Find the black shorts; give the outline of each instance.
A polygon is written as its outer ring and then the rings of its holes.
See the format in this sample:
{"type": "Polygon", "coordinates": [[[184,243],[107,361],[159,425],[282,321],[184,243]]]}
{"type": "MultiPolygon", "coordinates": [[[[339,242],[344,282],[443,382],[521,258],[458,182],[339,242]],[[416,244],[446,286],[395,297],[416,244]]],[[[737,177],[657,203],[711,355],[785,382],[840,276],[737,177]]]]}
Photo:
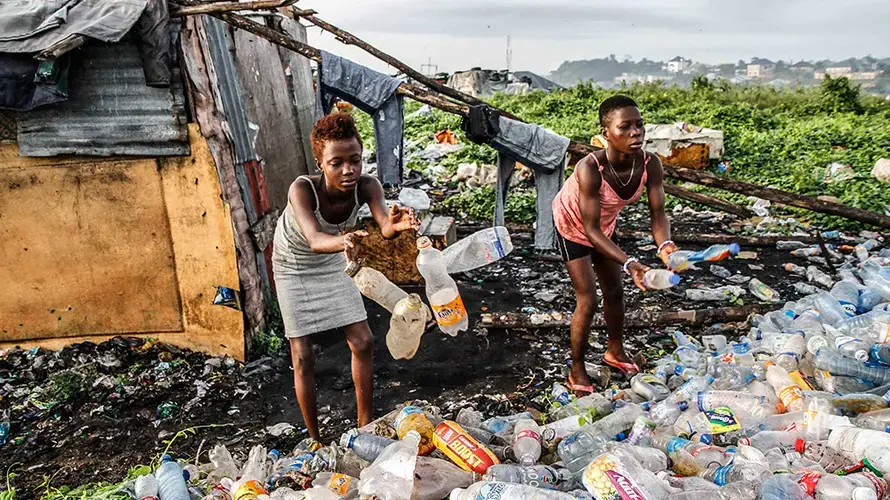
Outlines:
{"type": "MultiPolygon", "coordinates": [[[[580,244],[566,239],[557,231],[557,245],[560,255],[565,263],[567,262],[588,256],[594,257],[599,255],[599,253],[594,247],[580,244]]],[[[616,231],[614,231],[610,239],[617,245],[616,231]]]]}

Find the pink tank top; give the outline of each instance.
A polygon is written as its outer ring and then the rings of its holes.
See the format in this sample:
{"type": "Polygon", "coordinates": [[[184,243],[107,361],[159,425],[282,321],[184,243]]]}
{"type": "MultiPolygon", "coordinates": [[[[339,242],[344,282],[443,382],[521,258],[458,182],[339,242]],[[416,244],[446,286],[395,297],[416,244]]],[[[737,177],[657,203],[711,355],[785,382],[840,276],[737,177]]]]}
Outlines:
{"type": "MultiPolygon", "coordinates": [[[[554,199],[552,206],[555,225],[560,234],[567,240],[586,246],[592,246],[586,234],[581,217],[579,202],[579,186],[576,169],[554,199]]],[[[625,206],[638,200],[647,181],[647,165],[651,155],[643,151],[644,159],[643,172],[639,186],[631,198],[626,200],[620,197],[602,175],[603,167],[599,162],[595,155],[593,155],[601,176],[600,199],[600,222],[601,230],[607,237],[611,237],[615,230],[618,214],[625,206]]]]}

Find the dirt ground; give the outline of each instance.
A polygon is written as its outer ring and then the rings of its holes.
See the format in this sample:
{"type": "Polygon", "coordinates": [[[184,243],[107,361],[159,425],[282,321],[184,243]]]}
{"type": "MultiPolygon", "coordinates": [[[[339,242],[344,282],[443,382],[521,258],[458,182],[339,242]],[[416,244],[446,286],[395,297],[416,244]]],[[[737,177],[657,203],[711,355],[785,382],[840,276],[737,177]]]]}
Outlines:
{"type": "MultiPolygon", "coordinates": [[[[251,446],[261,443],[288,453],[304,435],[295,399],[289,356],[267,357],[245,365],[161,345],[119,339],[98,345],[82,344],[57,352],[18,350],[0,354],[0,422],[4,412],[11,412],[9,441],[0,447],[0,463],[17,473],[11,481],[21,498],[39,497],[49,489],[102,481],[119,482],[133,466],[149,463],[165,450],[174,456],[207,459],[206,451],[221,442],[242,459],[251,446]],[[283,422],[294,424],[297,430],[275,437],[265,428],[283,422]]],[[[448,415],[470,405],[488,415],[511,413],[536,406],[535,398],[554,381],[564,381],[568,355],[568,329],[525,331],[488,330],[476,327],[453,338],[434,330],[427,333],[414,360],[394,361],[387,351],[384,341],[390,314],[368,301],[369,320],[375,336],[375,414],[382,415],[405,400],[422,399],[438,405],[448,415]]],[[[530,246],[530,234],[515,233],[515,252],[499,263],[458,276],[461,292],[473,320],[482,312],[513,312],[530,306],[542,311],[571,311],[575,302],[563,263],[536,257],[530,246]],[[556,294],[551,303],[533,298],[541,290],[556,294]]],[[[350,375],[348,347],[339,331],[318,335],[317,379],[323,432],[327,441],[334,439],[355,423],[355,405],[350,375]]],[[[642,294],[625,281],[627,307],[666,310],[697,308],[682,293],[686,287],[728,284],[704,268],[684,274],[684,282],[675,290],[642,294]]],[[[759,260],[736,259],[720,263],[732,271],[756,277],[778,290],[786,301],[798,296],[791,287],[795,279],[779,268],[790,256],[773,248],[753,248],[759,260]]],[[[670,329],[628,331],[626,343],[630,353],[643,351],[650,361],[671,350],[670,329]]],[[[691,214],[673,216],[674,232],[725,232],[730,219],[714,220],[691,214]]],[[[623,220],[623,227],[647,229],[648,215],[642,207],[634,207],[623,220]]],[[[606,336],[596,331],[592,333],[589,361],[600,362],[606,336]]],[[[621,247],[638,257],[654,254],[636,249],[644,243],[625,239],[621,247]]],[[[689,331],[694,334],[725,328],[732,337],[743,325],[716,326],[689,331]]],[[[612,382],[623,386],[623,379],[613,373],[612,382]]],[[[755,299],[749,294],[743,298],[747,304],[755,299]]],[[[650,257],[643,262],[656,265],[650,257]]]]}

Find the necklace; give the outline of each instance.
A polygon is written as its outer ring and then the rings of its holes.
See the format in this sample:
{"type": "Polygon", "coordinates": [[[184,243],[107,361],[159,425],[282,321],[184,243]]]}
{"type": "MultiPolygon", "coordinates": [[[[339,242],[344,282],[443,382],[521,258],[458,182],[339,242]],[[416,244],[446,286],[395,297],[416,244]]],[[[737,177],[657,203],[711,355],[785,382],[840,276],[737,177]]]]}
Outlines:
{"type": "MultiPolygon", "coordinates": [[[[322,192],[329,205],[333,210],[334,205],[333,201],[327,191],[325,183],[324,175],[322,173],[321,185],[320,189],[322,192]]],[[[339,233],[341,234],[345,231],[345,227],[346,221],[340,223],[334,223],[337,228],[339,233]]],[[[323,220],[323,216],[321,216],[321,208],[322,207],[318,207],[319,215],[323,220]]]]}
{"type": "Polygon", "coordinates": [[[606,151],[606,159],[608,163],[610,169],[614,176],[617,180],[621,187],[625,187],[630,184],[635,174],[636,160],[636,156],[633,157],[633,161],[631,173],[626,182],[621,180],[620,176],[617,173],[612,165],[611,161],[608,156],[608,154],[606,151]]]}

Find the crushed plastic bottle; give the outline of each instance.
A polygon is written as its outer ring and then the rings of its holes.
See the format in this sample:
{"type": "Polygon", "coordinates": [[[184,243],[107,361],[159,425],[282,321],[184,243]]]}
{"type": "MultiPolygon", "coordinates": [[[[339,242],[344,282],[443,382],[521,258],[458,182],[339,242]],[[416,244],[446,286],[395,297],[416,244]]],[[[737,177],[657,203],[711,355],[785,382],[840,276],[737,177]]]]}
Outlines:
{"type": "Polygon", "coordinates": [[[502,226],[483,229],[448,246],[442,252],[442,256],[445,262],[448,274],[454,274],[464,272],[486,266],[503,258],[512,252],[513,246],[508,230],[502,226]]]}
{"type": "Polygon", "coordinates": [[[386,337],[386,345],[394,359],[411,359],[416,353],[420,345],[420,341],[426,327],[427,322],[432,318],[430,311],[417,294],[411,293],[396,303],[390,322],[390,328],[386,337]]]}
{"type": "Polygon", "coordinates": [[[643,283],[646,288],[650,290],[661,290],[673,287],[680,283],[680,277],[671,271],[660,269],[651,269],[644,274],[643,279],[643,283]]]}

